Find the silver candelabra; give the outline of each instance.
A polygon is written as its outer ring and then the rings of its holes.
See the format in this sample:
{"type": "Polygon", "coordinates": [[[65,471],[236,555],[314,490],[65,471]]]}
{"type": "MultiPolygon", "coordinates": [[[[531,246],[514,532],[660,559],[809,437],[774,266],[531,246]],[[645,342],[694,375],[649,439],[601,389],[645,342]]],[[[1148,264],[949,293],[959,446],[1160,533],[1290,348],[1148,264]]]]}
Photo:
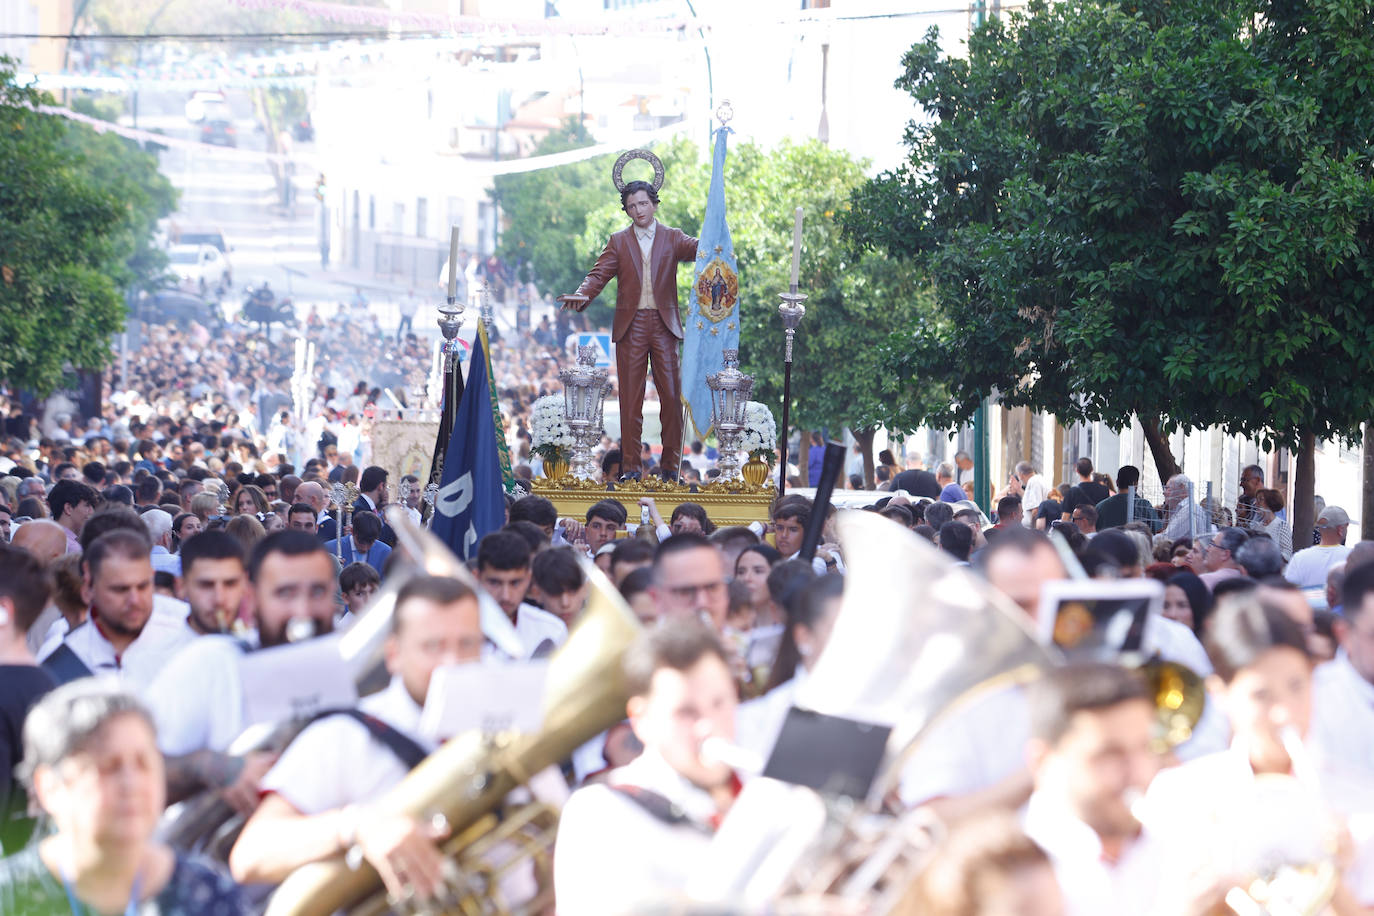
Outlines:
{"type": "Polygon", "coordinates": [[[596,346],[580,346],[576,365],[559,372],[564,387],[565,401],[565,418],[574,438],[571,472],[574,478],[595,480],[599,469],[591,456],[603,433],[603,415],[605,398],[611,387],[607,369],[595,367],[598,350],[596,346]]]}
{"type": "Polygon", "coordinates": [[[724,349],[723,354],[723,367],[721,371],[707,376],[707,384],[711,391],[713,423],[716,430],[720,454],[717,465],[721,482],[740,478],[739,443],[745,424],[745,410],[751,395],[754,382],[753,377],[738,371],[738,349],[724,349]]]}

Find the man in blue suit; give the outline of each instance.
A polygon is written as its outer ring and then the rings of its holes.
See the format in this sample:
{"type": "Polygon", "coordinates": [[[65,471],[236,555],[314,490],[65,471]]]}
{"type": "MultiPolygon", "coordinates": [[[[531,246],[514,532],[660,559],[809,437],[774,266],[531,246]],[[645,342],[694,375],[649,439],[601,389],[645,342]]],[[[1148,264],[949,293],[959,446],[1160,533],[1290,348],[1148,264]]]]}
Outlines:
{"type": "Polygon", "coordinates": [[[392,548],[378,540],[384,527],[380,519],[374,512],[362,510],[353,512],[352,521],[352,534],[344,538],[340,548],[338,540],[330,540],[325,543],[326,550],[332,555],[338,556],[343,568],[356,561],[365,562],[381,575],[383,565],[392,548]]]}

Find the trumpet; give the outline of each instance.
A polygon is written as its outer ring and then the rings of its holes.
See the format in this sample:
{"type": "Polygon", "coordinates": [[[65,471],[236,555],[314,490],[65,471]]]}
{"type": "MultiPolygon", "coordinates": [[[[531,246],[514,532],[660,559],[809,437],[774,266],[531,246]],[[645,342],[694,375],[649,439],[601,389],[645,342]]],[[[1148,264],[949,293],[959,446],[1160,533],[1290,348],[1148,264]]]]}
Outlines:
{"type": "Polygon", "coordinates": [[[1201,677],[1185,665],[1154,658],[1140,665],[1137,670],[1145,680],[1156,707],[1156,727],[1155,738],[1156,750],[1163,753],[1188,741],[1202,716],[1206,700],[1206,691],[1201,677]]]}

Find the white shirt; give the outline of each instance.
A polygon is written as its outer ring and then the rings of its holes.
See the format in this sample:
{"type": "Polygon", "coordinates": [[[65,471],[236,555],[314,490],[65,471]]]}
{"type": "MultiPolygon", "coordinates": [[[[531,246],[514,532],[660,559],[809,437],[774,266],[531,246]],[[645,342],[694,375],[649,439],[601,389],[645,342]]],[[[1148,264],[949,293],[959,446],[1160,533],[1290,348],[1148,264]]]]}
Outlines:
{"type": "MultiPolygon", "coordinates": [[[[632,913],[650,901],[660,902],[680,894],[710,849],[711,831],[689,824],[670,824],[655,817],[634,801],[606,785],[597,784],[574,791],[560,817],[554,860],[554,882],[559,916],[602,916],[609,913],[632,913]]],[[[694,824],[707,824],[717,811],[710,796],[677,773],[655,752],[647,749],[637,760],[610,773],[610,784],[640,787],[656,793],[677,805],[694,824]]]]}
{"type": "Polygon", "coordinates": [[[637,306],[638,310],[651,310],[655,308],[653,293],[651,262],[651,254],[656,232],[657,220],[646,229],[641,229],[636,225],[633,230],[638,242],[642,258],[641,287],[641,296],[637,306]]]}
{"type": "Polygon", "coordinates": [[[696,470],[703,475],[712,468],[716,466],[716,462],[711,459],[704,452],[700,454],[690,453],[683,458],[696,470]]]}
{"type": "Polygon", "coordinates": [[[1037,473],[1032,475],[1030,479],[1024,484],[1022,499],[1023,513],[1022,524],[1027,527],[1033,527],[1034,521],[1031,517],[1031,510],[1036,509],[1048,498],[1050,485],[1043,475],[1037,473]]]}
{"type": "Polygon", "coordinates": [[[1312,719],[1309,737],[1309,742],[1320,749],[1334,763],[1374,782],[1374,686],[1356,671],[1344,650],[1340,650],[1335,659],[1316,668],[1313,679],[1312,719]]]}
{"type": "Polygon", "coordinates": [[[795,703],[796,692],[806,677],[806,670],[798,666],[795,676],[762,696],[745,702],[736,709],[736,743],[740,746],[755,752],[766,762],[775,745],[788,711],[795,703]]]}
{"type": "Polygon", "coordinates": [[[536,650],[545,640],[551,641],[555,647],[560,646],[567,640],[568,634],[567,626],[557,615],[527,603],[522,602],[517,611],[515,627],[527,654],[526,658],[532,658],[536,650]]]}
{"type": "Polygon", "coordinates": [[[1014,685],[982,693],[938,720],[921,740],[902,773],[899,789],[901,801],[911,808],[938,798],[962,796],[988,788],[1011,776],[1026,765],[1024,754],[1029,737],[1029,707],[1024,688],[1014,685]]]}
{"type": "MultiPolygon", "coordinates": [[[[410,772],[400,758],[373,737],[366,727],[347,715],[334,715],[313,723],[294,739],[262,780],[261,790],[278,794],[304,815],[316,815],[352,804],[372,801],[400,782],[410,772]]],[[[387,723],[431,752],[434,746],[419,735],[421,708],[409,694],[399,677],[393,677],[387,688],[358,702],[358,709],[387,723]]]]}
{"type": "Polygon", "coordinates": [[[240,661],[245,651],[235,638],[221,635],[206,635],[198,638],[177,654],[144,692],[143,698],[153,716],[160,749],[168,756],[179,756],[202,750],[225,752],[243,730],[244,708],[240,661]]]}
{"type": "Polygon", "coordinates": [[[1071,813],[1063,803],[1038,791],[1031,794],[1023,816],[1023,830],[1049,855],[1058,884],[1064,896],[1066,916],[1138,916],[1166,912],[1159,907],[1160,892],[1169,881],[1163,870],[1166,863],[1166,848],[1147,831],[1125,845],[1120,858],[1114,863],[1103,860],[1103,846],[1097,833],[1071,813]]]}
{"type": "MultiPolygon", "coordinates": [[[[1246,867],[1242,851],[1247,847],[1293,846],[1283,833],[1285,827],[1299,837],[1311,824],[1280,825],[1275,817],[1263,817],[1271,807],[1261,804],[1256,792],[1258,780],[1243,752],[1235,747],[1158,773],[1143,800],[1142,817],[1168,847],[1177,865],[1168,866],[1174,875],[1209,864],[1218,874],[1245,873],[1246,867]]],[[[1312,810],[1315,818],[1331,812],[1344,820],[1354,842],[1354,857],[1344,876],[1353,894],[1363,906],[1374,902],[1374,804],[1374,793],[1367,780],[1358,779],[1327,761],[1314,743],[1306,742],[1314,767],[1318,790],[1304,810],[1312,810]]]]}
{"type": "MultiPolygon", "coordinates": [[[[825,560],[818,556],[812,556],[811,565],[814,573],[818,576],[824,576],[830,571],[825,560]]],[[[836,568],[836,572],[843,574],[846,570],[842,560],[837,554],[835,554],[836,568]]],[[[783,558],[784,561],[798,559],[800,550],[790,555],[783,558]]]]}
{"type": "MultiPolygon", "coordinates": [[[[186,622],[190,607],[181,600],[154,594],[152,614],[140,635],[132,642],[121,656],[117,656],[113,646],[92,620],[88,620],[59,639],[49,641],[40,649],[39,661],[46,659],[61,644],[66,644],[93,674],[116,674],[124,686],[141,694],[181,648],[197,637],[186,622]]],[[[66,621],[60,618],[55,625],[66,621]]]]}
{"type": "Polygon", "coordinates": [[[1170,511],[1169,521],[1164,533],[1167,538],[1175,541],[1181,538],[1190,536],[1190,513],[1186,507],[1191,507],[1192,527],[1191,536],[1201,536],[1212,531],[1212,524],[1208,512],[1198,504],[1185,502],[1170,511]]]}
{"type": "Polygon", "coordinates": [[[1318,545],[1305,548],[1294,553],[1283,574],[1286,579],[1302,588],[1325,588],[1327,581],[1327,573],[1332,566],[1344,562],[1351,548],[1341,545],[1324,546],[1318,545]]]}
{"type": "MultiPolygon", "coordinates": [[[[515,630],[521,641],[524,653],[518,660],[528,660],[532,658],[539,646],[547,640],[552,642],[555,647],[560,646],[566,641],[568,634],[567,626],[560,618],[549,612],[523,601],[516,611],[515,630]]],[[[499,657],[509,657],[489,643],[484,648],[484,658],[499,657]]]]}
{"type": "Polygon", "coordinates": [[[166,548],[160,545],[154,545],[150,557],[155,572],[168,572],[175,576],[180,577],[182,573],[181,568],[181,559],[179,555],[170,553],[166,548]]]}
{"type": "MultiPolygon", "coordinates": [[[[1029,737],[1029,708],[1023,687],[1010,686],[974,697],[972,701],[938,720],[921,742],[904,769],[899,790],[902,802],[910,807],[938,798],[959,796],[986,789],[1011,776],[1025,765],[1025,750],[1029,737]]],[[[1213,671],[1203,648],[1188,628],[1160,615],[1152,615],[1147,621],[1142,640],[1142,653],[1186,666],[1203,678],[1213,671]]],[[[1180,759],[1190,759],[1223,748],[1230,737],[1226,721],[1209,697],[1191,739],[1175,749],[1180,759]]]]}

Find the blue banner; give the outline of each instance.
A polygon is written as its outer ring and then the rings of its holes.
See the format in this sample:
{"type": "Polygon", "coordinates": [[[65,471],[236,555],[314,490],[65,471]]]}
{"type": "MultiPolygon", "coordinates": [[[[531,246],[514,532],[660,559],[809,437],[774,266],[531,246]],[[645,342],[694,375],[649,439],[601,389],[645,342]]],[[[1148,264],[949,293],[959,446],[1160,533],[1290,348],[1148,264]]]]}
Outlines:
{"type": "Polygon", "coordinates": [[[502,468],[499,455],[500,436],[493,415],[488,349],[480,326],[479,338],[472,351],[468,380],[454,422],[453,432],[445,456],[441,486],[436,498],[432,532],[466,561],[475,557],[477,542],[486,534],[501,528],[504,522],[505,505],[502,468]]]}
{"type": "Polygon", "coordinates": [[[726,216],[724,169],[729,128],[723,126],[716,131],[712,176],[696,260],[694,283],[689,297],[684,330],[682,373],[683,398],[695,438],[704,439],[712,430],[711,395],[706,379],[723,368],[723,350],[738,348],[739,336],[738,304],[739,294],[736,260],[726,216]]]}

